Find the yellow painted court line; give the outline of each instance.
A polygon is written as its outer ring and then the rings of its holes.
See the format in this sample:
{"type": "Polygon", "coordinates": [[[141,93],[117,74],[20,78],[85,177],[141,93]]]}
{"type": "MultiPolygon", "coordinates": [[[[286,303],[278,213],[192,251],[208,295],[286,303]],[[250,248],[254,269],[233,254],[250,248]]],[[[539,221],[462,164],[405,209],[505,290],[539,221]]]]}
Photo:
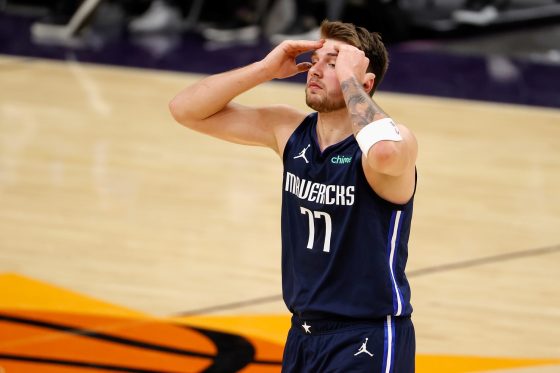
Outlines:
{"type": "Polygon", "coordinates": [[[289,315],[238,315],[234,316],[194,316],[174,318],[171,320],[191,326],[208,328],[241,335],[257,337],[264,340],[282,345],[285,343],[286,337],[291,324],[289,315]]]}
{"type": "Polygon", "coordinates": [[[15,310],[19,309],[49,311],[72,313],[90,314],[121,317],[146,317],[147,315],[139,312],[88,297],[59,287],[35,280],[16,274],[8,273],[0,274],[0,309],[7,310],[15,310]]]}

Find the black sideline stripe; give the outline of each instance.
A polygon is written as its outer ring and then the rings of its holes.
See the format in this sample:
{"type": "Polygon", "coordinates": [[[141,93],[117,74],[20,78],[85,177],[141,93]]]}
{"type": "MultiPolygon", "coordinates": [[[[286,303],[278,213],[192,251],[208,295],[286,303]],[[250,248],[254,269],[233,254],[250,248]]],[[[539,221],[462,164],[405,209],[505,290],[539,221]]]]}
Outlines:
{"type": "Polygon", "coordinates": [[[447,264],[421,269],[411,271],[406,275],[409,277],[419,276],[465,268],[478,266],[486,264],[494,263],[541,255],[551,254],[560,250],[560,245],[555,246],[533,249],[514,252],[479,258],[460,262],[447,264]]]}
{"type": "Polygon", "coordinates": [[[199,328],[189,327],[204,335],[211,340],[216,346],[218,350],[217,355],[212,366],[207,369],[205,373],[237,371],[250,364],[271,365],[281,365],[281,361],[273,360],[254,360],[255,351],[254,347],[248,340],[241,336],[224,332],[199,328]]]}
{"type": "Polygon", "coordinates": [[[7,315],[0,313],[0,321],[4,321],[34,326],[47,329],[55,330],[78,336],[101,340],[113,343],[141,348],[160,352],[164,352],[184,356],[197,357],[201,358],[214,359],[214,355],[196,352],[160,345],[139,341],[127,338],[118,337],[103,333],[81,328],[75,328],[58,324],[42,321],[7,315]]]}
{"type": "MultiPolygon", "coordinates": [[[[471,267],[492,263],[501,262],[534,256],[551,254],[560,251],[560,245],[520,251],[475,259],[454,263],[445,264],[406,272],[408,277],[414,277],[426,275],[471,267]]],[[[210,313],[218,311],[229,310],[254,305],[274,302],[282,299],[282,295],[266,296],[249,300],[203,308],[186,311],[176,314],[176,316],[191,316],[210,313]]]]}
{"type": "Polygon", "coordinates": [[[197,315],[224,310],[239,308],[246,306],[250,306],[260,304],[268,303],[276,301],[282,301],[283,298],[282,295],[274,295],[270,296],[255,298],[243,301],[228,303],[204,308],[194,309],[189,311],[181,312],[172,316],[179,317],[190,316],[197,315]]]}

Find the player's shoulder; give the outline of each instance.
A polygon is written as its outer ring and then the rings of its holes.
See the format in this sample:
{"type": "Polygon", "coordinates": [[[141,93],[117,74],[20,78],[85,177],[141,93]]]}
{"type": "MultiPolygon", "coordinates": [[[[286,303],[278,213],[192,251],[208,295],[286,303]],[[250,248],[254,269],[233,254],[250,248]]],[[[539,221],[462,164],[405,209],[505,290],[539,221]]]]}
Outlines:
{"type": "Polygon", "coordinates": [[[285,147],[289,139],[294,132],[309,114],[309,113],[288,105],[279,104],[277,105],[269,106],[267,110],[270,110],[273,118],[270,124],[273,126],[280,155],[282,155],[285,147]]]}

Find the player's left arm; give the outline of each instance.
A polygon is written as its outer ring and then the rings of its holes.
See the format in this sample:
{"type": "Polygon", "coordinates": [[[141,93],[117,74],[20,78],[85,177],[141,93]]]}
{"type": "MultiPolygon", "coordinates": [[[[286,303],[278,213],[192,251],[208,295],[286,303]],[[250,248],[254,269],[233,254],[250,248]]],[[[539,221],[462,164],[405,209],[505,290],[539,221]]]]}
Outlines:
{"type": "Polygon", "coordinates": [[[336,69],[351,120],[353,131],[363,152],[362,161],[365,175],[370,185],[378,195],[391,202],[399,204],[405,203],[413,196],[416,180],[415,169],[418,147],[416,139],[412,132],[404,125],[396,124],[392,120],[370,96],[368,92],[373,88],[375,74],[366,72],[369,61],[362,51],[349,45],[339,46],[336,69]]]}

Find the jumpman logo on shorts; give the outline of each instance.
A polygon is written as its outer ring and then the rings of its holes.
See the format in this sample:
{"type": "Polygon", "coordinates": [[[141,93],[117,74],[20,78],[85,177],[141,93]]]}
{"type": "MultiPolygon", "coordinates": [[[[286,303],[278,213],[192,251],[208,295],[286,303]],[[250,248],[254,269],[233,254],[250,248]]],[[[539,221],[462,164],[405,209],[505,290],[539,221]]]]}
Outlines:
{"type": "Polygon", "coordinates": [[[302,158],[304,159],[306,163],[309,163],[308,159],[307,159],[305,154],[307,150],[310,146],[310,144],[302,150],[297,156],[293,157],[293,159],[302,158]]]}
{"type": "Polygon", "coordinates": [[[368,338],[365,338],[365,340],[363,344],[361,346],[357,353],[354,354],[354,356],[356,356],[362,353],[366,353],[372,357],[374,356],[372,353],[367,350],[367,344],[368,338]]]}

